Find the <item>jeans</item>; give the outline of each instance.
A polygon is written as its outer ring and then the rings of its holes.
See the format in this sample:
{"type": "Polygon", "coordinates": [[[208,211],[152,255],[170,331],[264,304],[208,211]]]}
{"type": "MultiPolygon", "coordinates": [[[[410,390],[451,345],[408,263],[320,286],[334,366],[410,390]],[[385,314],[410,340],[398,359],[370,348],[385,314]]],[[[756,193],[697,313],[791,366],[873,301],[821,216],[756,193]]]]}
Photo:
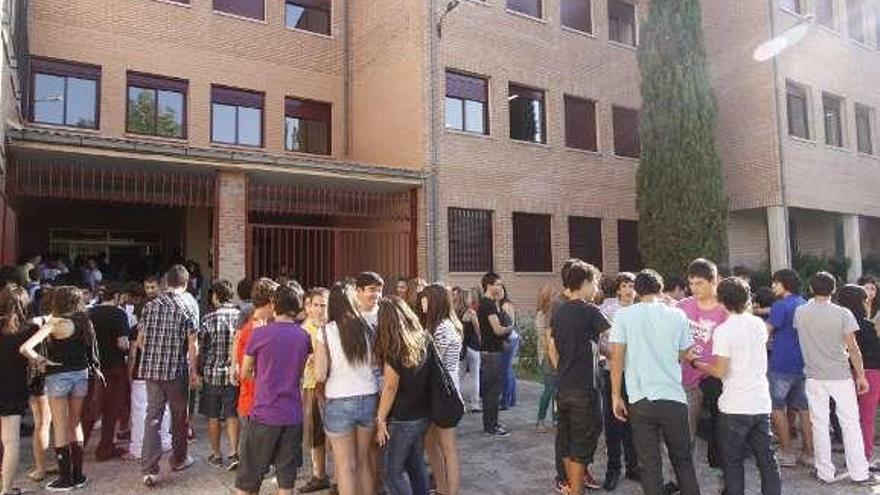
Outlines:
{"type": "MultiPolygon", "coordinates": [[[[602,369],[603,387],[605,438],[607,454],[607,471],[619,472],[621,468],[621,457],[623,456],[626,462],[627,471],[634,471],[638,469],[639,462],[633,438],[632,428],[629,422],[621,422],[614,416],[611,405],[611,386],[610,371],[602,369]]],[[[623,399],[628,402],[625,381],[622,388],[623,399]]]]}
{"type": "Polygon", "coordinates": [[[389,421],[388,425],[389,439],[384,452],[385,481],[389,495],[427,495],[430,488],[428,477],[423,457],[423,438],[429,424],[428,418],[410,421],[389,421]]]}
{"type": "Polygon", "coordinates": [[[341,436],[353,432],[356,428],[371,429],[375,427],[375,419],[379,397],[375,394],[366,395],[327,399],[324,411],[324,423],[325,431],[328,436],[341,436]]]}
{"type": "Polygon", "coordinates": [[[101,429],[100,442],[95,453],[99,455],[110,455],[114,448],[116,424],[125,417],[125,393],[127,389],[128,373],[125,364],[116,367],[102,370],[106,383],[102,390],[97,386],[92,393],[99,395],[95,398],[100,405],[100,411],[93,411],[88,417],[84,417],[82,423],[84,438],[84,446],[88,444],[95,422],[101,417],[101,429]]]}
{"type": "Polygon", "coordinates": [[[147,380],[147,412],[144,424],[144,442],[142,450],[142,474],[158,474],[162,451],[160,437],[160,429],[167,405],[171,413],[172,453],[171,465],[176,466],[182,464],[187,458],[188,440],[187,435],[189,382],[185,373],[176,379],[165,381],[147,380]]]}
{"type": "Polygon", "coordinates": [[[484,431],[489,432],[493,431],[498,425],[498,413],[503,371],[502,366],[502,358],[500,352],[481,352],[480,391],[482,400],[483,410],[482,418],[484,431]]]}
{"type": "Polygon", "coordinates": [[[516,376],[513,364],[518,354],[521,341],[518,333],[514,332],[508,337],[507,349],[501,353],[502,364],[501,362],[502,375],[501,394],[500,407],[505,409],[516,406],[516,376]]]}
{"type": "Polygon", "coordinates": [[[870,461],[874,455],[875,419],[878,407],[880,403],[880,370],[870,369],[866,369],[865,372],[870,388],[867,393],[858,396],[859,413],[866,458],[870,461]]]}
{"type": "MultiPolygon", "coordinates": [[[[131,384],[131,441],[129,445],[129,454],[136,459],[141,459],[144,436],[144,430],[147,407],[147,399],[146,382],[143,380],[133,380],[131,384]]],[[[167,405],[166,405],[160,430],[161,443],[163,452],[170,451],[172,443],[170,431],[171,413],[167,405]]]]}
{"type": "Polygon", "coordinates": [[[699,495],[700,491],[693,462],[689,434],[687,405],[676,401],[643,399],[629,406],[629,420],[632,425],[634,441],[640,456],[642,490],[645,495],[660,495],[664,493],[661,463],[661,439],[665,443],[682,495],[699,495]]]}
{"type": "Polygon", "coordinates": [[[544,389],[540,398],[537,419],[543,422],[546,418],[547,412],[556,394],[558,378],[556,371],[552,369],[547,358],[543,358],[542,365],[544,389]]]}
{"type": "Polygon", "coordinates": [[[707,447],[707,462],[712,467],[720,467],[720,462],[716,438],[717,420],[719,415],[718,402],[722,389],[722,383],[718,378],[708,377],[702,380],[696,388],[687,390],[690,440],[693,445],[696,440],[699,421],[702,415],[703,407],[707,408],[709,428],[706,433],[707,447]]]}
{"type": "Polygon", "coordinates": [[[761,479],[761,494],[766,495],[781,495],[781,483],[779,469],[771,444],[770,429],[770,418],[768,414],[753,415],[727,414],[722,413],[719,417],[717,431],[724,474],[724,495],[745,495],[745,481],[744,460],[754,452],[761,479]]]}
{"type": "Polygon", "coordinates": [[[860,427],[856,391],[853,379],[839,380],[819,380],[807,378],[806,389],[813,428],[814,452],[814,461],[818,478],[829,483],[835,476],[835,467],[832,461],[830,434],[830,414],[829,399],[833,398],[837,406],[837,413],[842,431],[847,469],[852,481],[863,481],[869,477],[868,464],[865,454],[862,433],[860,427]]]}
{"type": "Polygon", "coordinates": [[[468,409],[473,410],[477,410],[481,409],[480,392],[480,362],[481,353],[477,350],[468,347],[465,351],[465,358],[461,363],[459,370],[462,396],[468,409]]]}

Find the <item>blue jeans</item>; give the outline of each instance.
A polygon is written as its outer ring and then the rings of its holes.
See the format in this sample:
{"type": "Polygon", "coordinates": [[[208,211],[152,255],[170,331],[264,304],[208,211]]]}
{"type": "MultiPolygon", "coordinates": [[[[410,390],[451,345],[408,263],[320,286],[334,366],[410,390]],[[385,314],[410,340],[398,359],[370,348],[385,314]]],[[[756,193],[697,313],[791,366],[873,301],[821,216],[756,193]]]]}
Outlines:
{"type": "Polygon", "coordinates": [[[502,379],[500,407],[506,409],[516,405],[516,376],[513,367],[513,362],[518,354],[521,340],[518,334],[515,331],[509,336],[507,348],[501,355],[502,379]]]}
{"type": "Polygon", "coordinates": [[[430,487],[423,457],[423,437],[430,423],[426,418],[412,421],[388,421],[389,440],[384,451],[385,481],[389,495],[427,495],[430,487]]]}

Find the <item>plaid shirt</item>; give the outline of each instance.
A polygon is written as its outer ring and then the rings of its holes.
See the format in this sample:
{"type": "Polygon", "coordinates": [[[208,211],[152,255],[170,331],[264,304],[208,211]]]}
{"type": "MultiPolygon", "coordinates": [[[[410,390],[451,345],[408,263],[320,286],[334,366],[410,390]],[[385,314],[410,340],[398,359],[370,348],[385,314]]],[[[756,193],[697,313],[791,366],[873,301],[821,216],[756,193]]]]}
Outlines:
{"type": "Polygon", "coordinates": [[[204,378],[205,383],[216,386],[229,386],[229,370],[231,365],[232,343],[240,313],[239,309],[231,304],[225,304],[216,310],[204,316],[199,332],[198,337],[201,366],[200,372],[204,378]]]}
{"type": "Polygon", "coordinates": [[[142,356],[139,372],[140,377],[145,380],[169,381],[187,373],[187,365],[188,337],[195,335],[198,327],[198,322],[182,293],[168,292],[145,304],[140,324],[144,339],[142,356]]]}

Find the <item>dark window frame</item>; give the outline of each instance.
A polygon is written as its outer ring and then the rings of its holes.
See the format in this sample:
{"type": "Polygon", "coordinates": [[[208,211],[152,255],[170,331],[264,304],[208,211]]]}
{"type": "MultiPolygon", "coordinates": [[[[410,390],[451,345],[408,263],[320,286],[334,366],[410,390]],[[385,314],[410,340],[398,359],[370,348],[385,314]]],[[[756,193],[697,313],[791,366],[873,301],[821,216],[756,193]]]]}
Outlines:
{"type": "Polygon", "coordinates": [[[854,115],[856,126],[856,143],[858,152],[869,155],[874,155],[874,108],[860,103],[855,103],[854,108],[854,115]],[[866,123],[867,129],[861,129],[860,120],[866,123]]]}
{"type": "Polygon", "coordinates": [[[245,0],[212,0],[212,8],[213,12],[238,18],[262,22],[266,22],[267,0],[259,0],[262,4],[262,17],[254,17],[245,13],[242,13],[241,10],[235,11],[224,10],[224,8],[234,10],[234,5],[242,3],[245,0]]]}
{"type": "Polygon", "coordinates": [[[303,153],[322,156],[330,156],[333,152],[333,141],[332,136],[333,132],[332,121],[332,103],[328,102],[297,97],[287,96],[285,99],[285,111],[284,115],[285,119],[285,141],[284,145],[286,152],[303,153]],[[302,120],[317,122],[326,122],[327,128],[327,149],[326,153],[322,152],[297,150],[287,148],[287,131],[286,127],[288,118],[296,118],[302,120]],[[296,102],[301,102],[306,106],[323,107],[327,107],[313,110],[320,113],[326,113],[326,120],[311,119],[300,116],[291,115],[295,111],[291,111],[291,106],[296,102]]]}
{"type": "MultiPolygon", "coordinates": [[[[548,140],[547,132],[546,103],[546,90],[512,82],[508,82],[508,110],[509,132],[509,136],[511,140],[539,144],[546,144],[548,140]],[[513,114],[511,110],[512,95],[514,94],[514,88],[520,93],[534,92],[536,94],[540,94],[540,99],[536,98],[527,98],[531,101],[539,101],[541,117],[540,120],[540,140],[526,139],[513,136],[514,128],[511,121],[513,114]]],[[[518,93],[516,98],[526,98],[518,93]]]]}
{"type": "Polygon", "coordinates": [[[29,61],[29,76],[28,87],[30,91],[27,110],[28,122],[44,125],[81,129],[99,130],[101,122],[101,107],[102,67],[98,65],[46,57],[38,57],[30,56],[29,61]],[[65,122],[60,124],[35,121],[35,112],[36,78],[38,74],[48,75],[65,78],[63,101],[64,105],[62,120],[65,122]],[[95,127],[83,127],[72,125],[66,123],[68,78],[95,81],[95,127]]]}
{"type": "Polygon", "coordinates": [[[844,113],[845,99],[830,93],[823,92],[822,97],[822,105],[824,128],[825,144],[832,147],[843,148],[846,146],[844,127],[844,113]],[[830,119],[828,114],[830,102],[836,102],[837,106],[837,132],[832,136],[829,134],[829,127],[830,119]],[[831,137],[836,141],[831,143],[831,137]]]}
{"type": "MultiPolygon", "coordinates": [[[[608,0],[607,4],[608,26],[608,37],[610,42],[622,44],[627,46],[636,47],[638,46],[638,15],[636,5],[626,0],[608,0]],[[613,37],[615,32],[614,24],[611,19],[617,19],[617,17],[612,17],[612,3],[628,5],[632,10],[632,32],[631,39],[627,41],[613,37]]],[[[619,32],[618,36],[622,36],[619,32]]]]}
{"type": "Polygon", "coordinates": [[[568,218],[569,250],[569,256],[573,258],[579,258],[595,266],[601,270],[604,263],[604,250],[602,230],[602,219],[597,217],[591,217],[571,215],[568,218]],[[596,239],[589,239],[592,233],[596,234],[596,239]]]}
{"type": "Polygon", "coordinates": [[[644,268],[644,262],[639,248],[638,233],[638,221],[634,220],[618,219],[617,224],[618,230],[617,239],[619,266],[619,271],[625,271],[636,272],[644,268]],[[626,237],[632,235],[632,245],[628,245],[626,237]]]}
{"type": "Polygon", "coordinates": [[[445,110],[445,101],[451,99],[458,101],[461,107],[462,117],[462,124],[461,128],[448,126],[448,116],[444,114],[444,127],[446,129],[478,135],[490,135],[489,122],[489,103],[488,99],[489,89],[489,81],[487,77],[456,71],[448,68],[445,73],[445,87],[444,108],[445,110]],[[465,97],[463,93],[450,95],[450,76],[463,78],[478,81],[483,85],[482,92],[482,100],[465,97]],[[467,102],[477,103],[482,106],[483,124],[483,132],[479,132],[468,130],[466,110],[467,102]]]}
{"type": "Polygon", "coordinates": [[[638,128],[639,110],[619,105],[612,105],[612,130],[614,146],[613,147],[613,153],[615,156],[633,159],[639,159],[641,150],[639,132],[638,128]],[[625,131],[618,128],[618,112],[632,112],[635,114],[634,123],[634,129],[631,131],[634,138],[634,143],[622,143],[620,138],[627,137],[620,134],[625,131]],[[620,150],[618,144],[629,146],[633,144],[634,148],[633,154],[625,154],[630,152],[626,149],[620,150]]]}
{"type": "MultiPolygon", "coordinates": [[[[576,149],[587,151],[598,152],[598,130],[597,101],[593,99],[564,94],[563,99],[565,145],[567,148],[576,149]],[[578,139],[586,140],[587,146],[592,145],[592,147],[585,147],[579,146],[577,142],[572,141],[573,137],[570,131],[569,125],[575,123],[569,120],[572,116],[570,113],[569,103],[576,104],[586,104],[591,107],[592,117],[592,136],[586,135],[586,137],[582,136],[578,139]]],[[[585,130],[589,130],[588,126],[585,130]]]]}
{"type": "Polygon", "coordinates": [[[505,0],[505,6],[507,10],[518,14],[537,19],[545,19],[545,9],[544,0],[505,0]],[[534,14],[532,9],[529,9],[530,5],[524,5],[518,3],[523,2],[536,3],[538,16],[534,14]]]}
{"type": "MultiPolygon", "coordinates": [[[[565,28],[588,34],[594,34],[593,4],[593,0],[560,0],[560,22],[565,28]],[[586,16],[587,14],[587,26],[586,30],[566,23],[566,9],[570,2],[577,2],[586,3],[587,7],[586,16]]],[[[570,5],[568,8],[571,9],[570,5]]]]}
{"type": "Polygon", "coordinates": [[[513,271],[519,273],[549,273],[553,272],[552,214],[521,212],[514,211],[511,218],[512,224],[513,258],[513,271]]]}
{"type": "Polygon", "coordinates": [[[265,96],[264,92],[220,85],[211,85],[211,93],[210,138],[212,145],[244,147],[255,149],[259,149],[264,148],[266,139],[265,132],[266,127],[265,96]],[[236,108],[236,119],[235,123],[236,133],[235,143],[220,142],[214,140],[214,104],[219,104],[227,106],[232,106],[236,108]],[[260,125],[260,145],[240,144],[238,131],[239,113],[240,108],[258,108],[261,114],[260,125]],[[260,107],[217,102],[213,93],[215,89],[230,91],[262,97],[262,103],[260,107]]]}
{"type": "Polygon", "coordinates": [[[447,223],[448,271],[456,273],[483,273],[494,270],[494,210],[456,207],[447,207],[447,223]],[[483,241],[477,240],[477,254],[462,252],[461,249],[467,249],[466,242],[459,238],[458,232],[466,231],[472,234],[476,232],[481,235],[483,241]],[[479,232],[478,227],[484,227],[487,231],[479,232]]]}
{"type": "Polygon", "coordinates": [[[801,15],[803,14],[803,0],[789,0],[792,4],[791,6],[783,4],[783,2],[780,2],[780,8],[786,11],[801,15]]]}
{"type": "MultiPolygon", "coordinates": [[[[161,76],[133,71],[127,72],[126,87],[126,105],[125,132],[131,134],[171,139],[184,140],[188,139],[188,80],[165,76],[161,76]],[[163,91],[180,93],[182,96],[182,106],[181,124],[182,132],[181,136],[164,136],[157,133],[151,134],[138,132],[131,129],[129,123],[128,94],[131,87],[154,91],[154,103],[158,111],[158,92],[163,91]],[[164,80],[170,83],[164,87],[156,87],[162,84],[149,84],[150,78],[160,83],[164,80]],[[131,80],[133,75],[136,79],[134,85],[131,80]]],[[[155,117],[157,129],[159,114],[157,110],[155,117]]]]}
{"type": "Polygon", "coordinates": [[[788,132],[789,136],[807,140],[812,139],[812,132],[810,124],[810,106],[809,93],[806,87],[797,84],[790,81],[786,83],[786,108],[788,132]],[[793,104],[797,104],[802,107],[803,121],[804,135],[803,136],[796,133],[794,112],[792,112],[793,104]]]}
{"type": "Polygon", "coordinates": [[[332,0],[327,0],[328,5],[326,9],[322,7],[305,5],[307,3],[314,0],[285,0],[284,4],[285,10],[285,27],[299,31],[303,31],[324,36],[332,37],[332,0]],[[287,25],[287,5],[293,5],[307,9],[317,10],[322,12],[326,12],[327,16],[327,32],[313,31],[313,30],[287,25]]]}

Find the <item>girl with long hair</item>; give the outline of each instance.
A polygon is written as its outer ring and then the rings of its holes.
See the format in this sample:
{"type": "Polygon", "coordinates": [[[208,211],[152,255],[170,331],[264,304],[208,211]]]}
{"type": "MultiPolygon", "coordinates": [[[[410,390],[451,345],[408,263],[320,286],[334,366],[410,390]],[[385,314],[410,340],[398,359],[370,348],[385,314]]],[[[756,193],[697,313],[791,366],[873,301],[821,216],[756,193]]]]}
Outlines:
{"type": "Polygon", "coordinates": [[[390,495],[425,495],[430,488],[423,460],[423,437],[429,425],[430,409],[430,383],[431,369],[427,362],[431,336],[423,329],[417,316],[403,300],[395,296],[380,301],[379,305],[376,350],[377,357],[383,364],[384,384],[376,417],[376,439],[378,444],[385,447],[385,480],[390,495]]]}
{"type": "MultiPolygon", "coordinates": [[[[508,336],[501,356],[502,376],[502,381],[500,405],[500,410],[505,410],[515,406],[517,397],[516,384],[516,374],[513,366],[518,354],[521,341],[516,326],[508,336]]],[[[499,310],[499,319],[502,326],[515,326],[516,322],[515,309],[508,292],[507,287],[504,287],[498,302],[499,310]]]]}
{"type": "Polygon", "coordinates": [[[324,424],[326,435],[330,442],[335,465],[339,495],[356,495],[372,489],[376,483],[371,460],[371,451],[373,446],[378,395],[378,387],[372,371],[374,353],[370,343],[370,328],[357,309],[352,284],[336,283],[330,291],[328,299],[328,322],[317,335],[318,344],[314,356],[316,387],[316,393],[324,404],[324,424]]]}
{"type": "MultiPolygon", "coordinates": [[[[456,314],[451,291],[442,284],[435,283],[428,286],[423,292],[422,306],[426,317],[426,329],[432,336],[440,359],[455,384],[456,390],[460,390],[458,367],[463,341],[463,327],[456,314]]],[[[429,428],[425,441],[427,452],[437,486],[437,493],[444,495],[459,495],[460,467],[456,437],[456,428],[441,428],[433,424],[429,428]]]]}
{"type": "MultiPolygon", "coordinates": [[[[46,379],[45,370],[34,366],[28,366],[31,374],[29,388],[29,405],[33,417],[34,429],[32,436],[32,448],[35,466],[33,470],[27,475],[28,479],[36,483],[44,481],[46,474],[56,473],[58,468],[46,469],[46,454],[49,448],[52,419],[49,402],[45,389],[45,383],[46,379]]],[[[40,316],[51,315],[52,300],[55,288],[48,286],[38,290],[39,304],[31,304],[40,316]]],[[[45,341],[39,349],[39,354],[45,354],[45,341]]],[[[41,317],[36,321],[42,321],[41,317]]]]}
{"type": "Polygon", "coordinates": [[[480,289],[475,287],[468,290],[459,290],[454,299],[454,306],[456,315],[462,324],[464,340],[464,349],[460,371],[461,394],[467,408],[470,412],[478,412],[482,411],[480,397],[480,359],[481,337],[479,322],[477,317],[476,308],[482,296],[480,289]]]}
{"type": "Polygon", "coordinates": [[[55,289],[52,298],[52,316],[44,321],[39,330],[20,347],[20,352],[38,367],[46,367],[46,389],[52,414],[56,457],[59,468],[59,477],[46,486],[48,491],[66,491],[86,485],[87,479],[82,471],[83,461],[83,434],[81,426],[81,416],[84,399],[88,393],[90,370],[101,379],[94,329],[84,309],[81,291],[73,286],[62,286],[55,289]],[[34,351],[35,347],[45,341],[48,355],[43,357],[34,351]]]}
{"type": "Polygon", "coordinates": [[[543,286],[539,291],[537,297],[537,309],[534,322],[537,335],[537,354],[542,369],[544,388],[539,401],[536,429],[539,433],[547,433],[546,416],[556,394],[557,376],[547,357],[547,351],[549,347],[550,333],[550,323],[551,305],[555,292],[552,286],[548,284],[543,286]]]}
{"type": "Polygon", "coordinates": [[[423,291],[428,285],[425,279],[415,277],[409,279],[407,282],[407,288],[404,301],[419,318],[420,322],[424,323],[424,316],[420,302],[420,298],[423,291]]]}

